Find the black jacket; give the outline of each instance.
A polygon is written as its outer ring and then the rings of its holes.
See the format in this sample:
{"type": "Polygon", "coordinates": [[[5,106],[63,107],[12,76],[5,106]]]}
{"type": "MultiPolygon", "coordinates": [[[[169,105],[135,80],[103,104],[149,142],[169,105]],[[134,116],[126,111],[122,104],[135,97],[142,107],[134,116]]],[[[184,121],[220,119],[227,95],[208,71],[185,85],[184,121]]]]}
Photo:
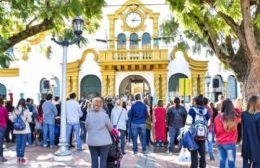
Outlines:
{"type": "Polygon", "coordinates": [[[248,159],[254,162],[260,162],[260,113],[252,114],[251,114],[247,112],[243,112],[242,115],[242,129],[243,135],[242,152],[242,156],[244,159],[248,159]]]}
{"type": "Polygon", "coordinates": [[[187,113],[186,109],[182,106],[180,106],[177,110],[176,107],[170,107],[167,112],[167,125],[172,127],[179,128],[183,127],[185,124],[186,119],[187,115],[187,113]]]}

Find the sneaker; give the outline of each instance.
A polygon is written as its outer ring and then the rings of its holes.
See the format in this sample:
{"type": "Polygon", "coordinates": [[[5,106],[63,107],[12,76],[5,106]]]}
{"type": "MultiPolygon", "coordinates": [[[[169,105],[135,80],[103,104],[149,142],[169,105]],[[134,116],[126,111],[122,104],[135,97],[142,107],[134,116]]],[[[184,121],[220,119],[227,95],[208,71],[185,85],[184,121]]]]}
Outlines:
{"type": "Polygon", "coordinates": [[[0,162],[4,162],[9,161],[4,157],[0,157],[0,162]]]}
{"type": "Polygon", "coordinates": [[[53,149],[57,147],[55,145],[51,145],[50,148],[51,149],[53,149]]]}
{"type": "Polygon", "coordinates": [[[169,152],[169,155],[172,156],[173,156],[173,152],[169,152]]]}
{"type": "Polygon", "coordinates": [[[43,147],[46,148],[49,146],[46,144],[44,144],[43,147]]]}
{"type": "Polygon", "coordinates": [[[22,158],[21,158],[19,163],[23,163],[22,164],[26,162],[26,159],[22,158]]]}
{"type": "Polygon", "coordinates": [[[138,153],[139,152],[134,152],[134,156],[135,154],[137,157],[138,153]]]}
{"type": "Polygon", "coordinates": [[[141,152],[145,155],[147,155],[149,153],[146,151],[141,152]]]}

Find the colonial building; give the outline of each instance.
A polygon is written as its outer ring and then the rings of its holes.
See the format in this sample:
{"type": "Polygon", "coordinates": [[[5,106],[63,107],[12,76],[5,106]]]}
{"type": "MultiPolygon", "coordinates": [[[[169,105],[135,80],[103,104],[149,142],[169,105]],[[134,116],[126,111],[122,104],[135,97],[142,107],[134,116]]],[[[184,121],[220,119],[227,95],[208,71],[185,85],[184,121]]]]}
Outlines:
{"type": "MultiPolygon", "coordinates": [[[[108,6],[104,8],[101,28],[93,35],[86,35],[89,40],[88,45],[81,48],[74,46],[70,47],[68,52],[67,77],[67,93],[76,92],[80,98],[88,98],[95,95],[110,96],[118,96],[133,95],[137,93],[145,94],[149,93],[157,99],[162,99],[166,101],[175,96],[186,96],[186,101],[189,101],[191,97],[200,94],[209,94],[213,100],[219,94],[225,94],[233,99],[237,97],[237,84],[236,80],[231,72],[218,67],[218,60],[207,59],[203,55],[198,61],[189,51],[185,52],[165,45],[160,39],[159,35],[161,23],[169,16],[170,11],[168,5],[150,5],[160,1],[136,0],[124,1],[116,1],[122,5],[108,6]],[[206,85],[205,81],[205,77],[208,72],[212,77],[211,82],[206,85]],[[225,75],[225,82],[222,76],[223,71],[225,75]]],[[[12,93],[17,101],[21,96],[34,98],[37,102],[43,96],[50,92],[56,96],[60,96],[61,76],[61,62],[62,52],[61,48],[51,41],[48,32],[43,32],[16,45],[12,51],[17,60],[11,63],[10,69],[0,69],[0,94],[8,98],[7,94],[12,93]]],[[[106,4],[113,4],[115,1],[109,0],[106,4]]]]}

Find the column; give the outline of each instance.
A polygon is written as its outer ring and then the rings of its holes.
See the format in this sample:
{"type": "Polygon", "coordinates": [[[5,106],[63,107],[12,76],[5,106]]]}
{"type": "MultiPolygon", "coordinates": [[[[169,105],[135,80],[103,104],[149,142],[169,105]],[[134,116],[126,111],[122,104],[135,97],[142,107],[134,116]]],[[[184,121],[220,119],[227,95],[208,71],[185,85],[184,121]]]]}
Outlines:
{"type": "Polygon", "coordinates": [[[111,72],[109,72],[108,79],[109,77],[109,82],[108,95],[111,96],[115,96],[115,72],[113,71],[111,72]]]}
{"type": "Polygon", "coordinates": [[[205,81],[205,74],[200,74],[200,85],[199,83],[200,90],[200,94],[202,94],[202,95],[207,97],[207,95],[205,93],[205,84],[206,86],[205,81]]]}
{"type": "Polygon", "coordinates": [[[113,41],[110,41],[109,43],[110,49],[114,49],[115,47],[115,41],[113,40],[115,37],[115,20],[114,15],[108,15],[109,21],[109,39],[113,41]]]}
{"type": "Polygon", "coordinates": [[[72,91],[71,86],[71,76],[67,76],[67,83],[66,81],[67,85],[66,87],[68,88],[66,88],[67,94],[66,93],[67,97],[71,92],[72,91]]]}
{"type": "Polygon", "coordinates": [[[192,97],[199,95],[198,94],[198,85],[197,81],[198,75],[196,74],[192,74],[192,97]]]}
{"type": "Polygon", "coordinates": [[[160,85],[159,87],[160,81],[159,83],[160,74],[158,72],[154,72],[154,81],[155,95],[158,101],[159,98],[160,100],[159,93],[160,85]]]}
{"type": "Polygon", "coordinates": [[[107,74],[103,74],[102,72],[102,97],[106,97],[108,93],[107,94],[108,89],[107,91],[108,88],[107,85],[108,83],[107,82],[108,78],[107,74]]]}
{"type": "Polygon", "coordinates": [[[161,89],[162,95],[161,93],[162,97],[161,99],[164,101],[165,104],[166,100],[167,86],[167,72],[163,72],[165,73],[161,74],[161,85],[162,83],[161,89]]]}
{"type": "Polygon", "coordinates": [[[75,92],[77,95],[78,99],[80,99],[80,95],[79,97],[78,93],[79,95],[78,90],[78,76],[77,75],[73,75],[72,78],[72,92],[75,92]]]}

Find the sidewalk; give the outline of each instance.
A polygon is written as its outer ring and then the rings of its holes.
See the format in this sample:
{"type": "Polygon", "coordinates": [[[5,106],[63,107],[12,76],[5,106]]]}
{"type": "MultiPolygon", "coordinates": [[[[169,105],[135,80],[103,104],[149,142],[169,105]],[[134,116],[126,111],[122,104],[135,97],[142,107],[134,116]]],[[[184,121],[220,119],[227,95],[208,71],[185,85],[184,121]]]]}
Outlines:
{"type": "MultiPolygon", "coordinates": [[[[4,154],[9,161],[5,163],[0,163],[0,168],[49,168],[55,167],[56,168],[70,168],[74,167],[81,168],[91,167],[91,160],[89,151],[87,146],[83,146],[86,150],[79,152],[72,150],[73,154],[72,153],[73,158],[69,161],[59,162],[54,160],[54,152],[58,149],[53,149],[38,147],[27,147],[25,155],[27,159],[26,163],[22,165],[17,164],[15,146],[12,146],[5,149],[4,154]]],[[[122,168],[188,168],[190,165],[181,165],[178,161],[178,155],[177,153],[172,156],[166,153],[159,153],[161,154],[151,152],[147,155],[139,154],[137,156],[132,154],[131,145],[127,145],[126,155],[124,155],[121,165],[122,168]]],[[[237,153],[237,157],[236,168],[242,168],[242,160],[240,154],[240,149],[237,153]]],[[[218,168],[218,161],[210,162],[207,158],[207,168],[218,168]]],[[[217,154],[215,154],[215,155],[217,159],[217,154]]]]}

